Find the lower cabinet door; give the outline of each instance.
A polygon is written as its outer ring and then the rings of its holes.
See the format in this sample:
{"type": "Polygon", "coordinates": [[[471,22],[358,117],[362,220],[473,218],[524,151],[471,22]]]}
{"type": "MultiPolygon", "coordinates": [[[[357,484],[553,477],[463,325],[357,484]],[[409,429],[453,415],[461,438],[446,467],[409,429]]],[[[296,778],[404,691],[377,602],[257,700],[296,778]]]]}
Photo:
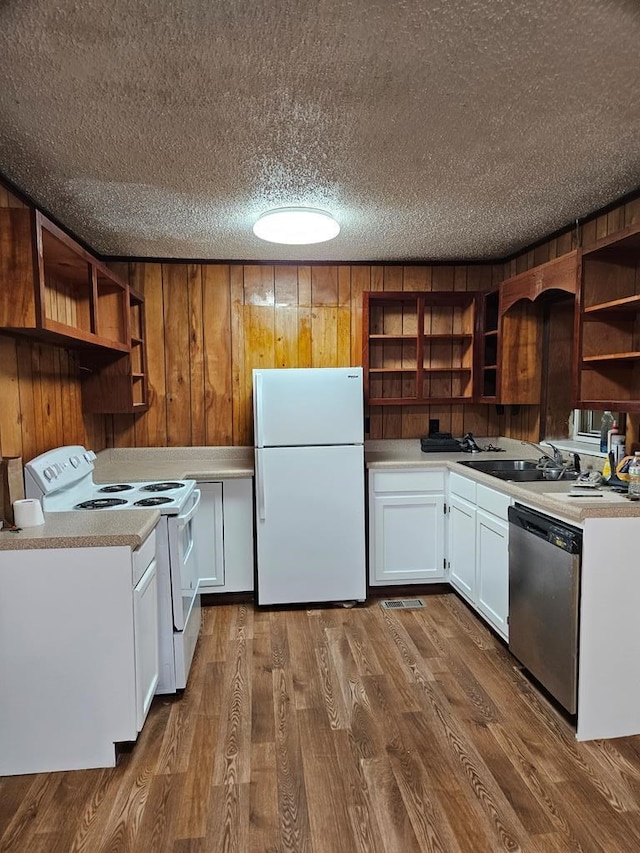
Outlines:
{"type": "Polygon", "coordinates": [[[253,481],[249,478],[224,480],[223,495],[224,539],[224,592],[246,592],[254,590],[254,512],[253,481]]]}
{"type": "Polygon", "coordinates": [[[136,716],[137,730],[141,731],[158,684],[159,674],[159,645],[158,590],[157,563],[154,558],[133,591],[134,632],[136,694],[136,716]]]}
{"type": "Polygon", "coordinates": [[[450,574],[449,579],[451,584],[466,598],[473,604],[476,600],[476,510],[475,506],[452,494],[449,499],[448,532],[448,557],[450,574]]]}
{"type": "Polygon", "coordinates": [[[371,511],[373,528],[370,540],[370,585],[398,584],[433,580],[444,577],[444,495],[406,494],[398,495],[386,494],[373,495],[371,511]]]}
{"type": "Polygon", "coordinates": [[[215,592],[225,584],[225,568],[223,542],[223,487],[221,482],[198,482],[197,488],[201,491],[201,505],[195,520],[194,538],[196,543],[199,581],[199,589],[200,593],[215,592]]]}
{"type": "Polygon", "coordinates": [[[508,609],[509,605],[508,560],[508,523],[479,509],[476,518],[478,609],[504,639],[508,639],[508,609]]]}

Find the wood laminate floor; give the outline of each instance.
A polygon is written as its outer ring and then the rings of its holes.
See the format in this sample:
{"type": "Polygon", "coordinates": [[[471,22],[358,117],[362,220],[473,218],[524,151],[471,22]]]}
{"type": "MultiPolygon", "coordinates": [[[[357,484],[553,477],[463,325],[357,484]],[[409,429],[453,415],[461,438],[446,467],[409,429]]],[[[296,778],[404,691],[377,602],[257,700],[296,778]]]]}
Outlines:
{"type": "Polygon", "coordinates": [[[541,853],[572,851],[623,853],[640,850],[640,737],[578,744],[570,727],[525,679],[511,656],[455,595],[425,596],[426,608],[416,611],[383,611],[375,599],[362,607],[257,612],[249,605],[223,605],[204,609],[203,629],[188,688],[181,698],[156,698],[139,741],[114,769],[0,778],[0,851],[36,853],[112,853],[141,850],[150,853],[270,852],[371,853],[535,851],[541,853]]]}

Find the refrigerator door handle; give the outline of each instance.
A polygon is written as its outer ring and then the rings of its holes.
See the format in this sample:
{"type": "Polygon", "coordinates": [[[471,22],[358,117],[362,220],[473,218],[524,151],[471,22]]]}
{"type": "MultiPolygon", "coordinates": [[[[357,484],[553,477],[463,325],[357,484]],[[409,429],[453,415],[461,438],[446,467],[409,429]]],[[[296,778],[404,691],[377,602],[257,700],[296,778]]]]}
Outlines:
{"type": "Polygon", "coordinates": [[[256,454],[255,476],[256,482],[257,508],[258,516],[259,521],[266,521],[266,511],[264,485],[264,479],[262,469],[262,453],[257,449],[256,454]]]}
{"type": "Polygon", "coordinates": [[[255,408],[254,417],[255,447],[263,447],[262,427],[263,421],[263,390],[262,386],[263,378],[261,373],[256,371],[254,374],[254,402],[255,408]]]}

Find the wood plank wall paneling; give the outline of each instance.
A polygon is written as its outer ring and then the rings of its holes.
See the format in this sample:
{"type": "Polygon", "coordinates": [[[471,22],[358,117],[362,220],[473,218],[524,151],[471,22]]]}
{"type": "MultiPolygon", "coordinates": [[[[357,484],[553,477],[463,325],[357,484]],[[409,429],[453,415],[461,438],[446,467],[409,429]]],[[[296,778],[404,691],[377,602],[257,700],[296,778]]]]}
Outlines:
{"type": "MultiPolygon", "coordinates": [[[[503,279],[571,251],[580,239],[583,246],[640,220],[640,198],[583,223],[578,236],[575,228],[523,253],[503,265],[346,265],[135,263],[117,265],[117,271],[145,296],[150,409],[141,415],[84,415],[81,408],[80,370],[73,352],[0,334],[0,392],[3,402],[0,420],[0,451],[5,455],[22,455],[25,461],[59,443],[82,443],[98,451],[108,446],[223,445],[252,444],[251,369],[255,366],[342,366],[362,364],[362,292],[366,290],[479,290],[498,285],[503,279]]],[[[371,409],[369,437],[416,437],[427,431],[429,417],[438,417],[442,431],[536,439],[540,428],[540,407],[527,405],[498,415],[494,406],[455,405],[371,409]]],[[[0,207],[24,207],[21,202],[0,186],[0,207]]],[[[399,319],[400,325],[411,323],[411,318],[399,319]]],[[[398,359],[405,357],[400,344],[398,359]]]]}
{"type": "MultiPolygon", "coordinates": [[[[362,292],[366,290],[439,289],[487,289],[500,281],[502,266],[428,266],[248,264],[137,264],[129,265],[130,282],[145,295],[149,376],[151,403],[148,412],[134,417],[107,417],[109,441],[115,445],[252,444],[252,369],[256,367],[330,367],[362,364],[362,292]]],[[[498,418],[494,406],[460,406],[377,408],[370,410],[370,437],[416,437],[427,432],[429,417],[438,417],[442,429],[457,433],[472,431],[479,435],[499,434],[503,419],[498,418]]],[[[453,318],[440,319],[451,326],[453,318]]]]}

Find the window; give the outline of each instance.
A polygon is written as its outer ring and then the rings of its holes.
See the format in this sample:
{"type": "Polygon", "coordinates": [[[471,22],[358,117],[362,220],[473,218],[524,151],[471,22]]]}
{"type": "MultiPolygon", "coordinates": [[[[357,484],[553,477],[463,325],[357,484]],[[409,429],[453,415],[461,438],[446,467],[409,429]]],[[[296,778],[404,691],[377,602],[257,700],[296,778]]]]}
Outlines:
{"type": "MultiPolygon", "coordinates": [[[[573,415],[573,440],[598,445],[599,450],[601,421],[604,411],[575,409],[573,415]]],[[[612,412],[614,418],[618,425],[619,430],[623,432],[624,426],[622,422],[624,417],[624,413],[612,412]]]]}

